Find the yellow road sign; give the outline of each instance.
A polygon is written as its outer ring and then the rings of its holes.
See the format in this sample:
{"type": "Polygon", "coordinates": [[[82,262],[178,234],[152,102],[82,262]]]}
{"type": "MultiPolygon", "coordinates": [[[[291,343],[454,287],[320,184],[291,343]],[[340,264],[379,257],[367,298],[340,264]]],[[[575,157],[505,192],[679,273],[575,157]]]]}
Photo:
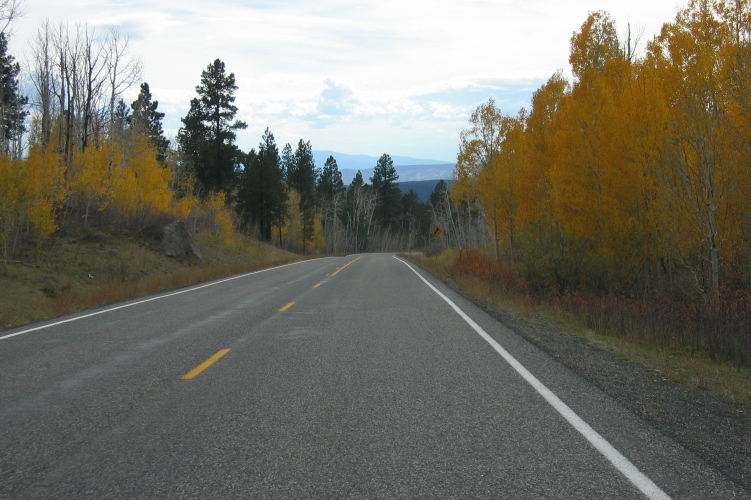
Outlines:
{"type": "Polygon", "coordinates": [[[437,237],[437,236],[441,235],[443,231],[439,228],[441,227],[436,226],[431,231],[433,235],[437,237]]]}

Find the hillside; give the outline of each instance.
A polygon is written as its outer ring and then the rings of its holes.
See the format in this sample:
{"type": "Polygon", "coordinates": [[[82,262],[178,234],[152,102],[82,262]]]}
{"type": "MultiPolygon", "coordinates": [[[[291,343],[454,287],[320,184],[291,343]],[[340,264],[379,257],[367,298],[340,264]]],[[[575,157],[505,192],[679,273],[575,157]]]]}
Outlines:
{"type": "Polygon", "coordinates": [[[297,255],[276,248],[236,234],[232,246],[223,245],[206,232],[196,234],[195,239],[204,256],[203,265],[196,260],[180,260],[164,256],[160,250],[159,238],[120,231],[81,231],[76,233],[61,231],[48,238],[41,249],[28,248],[19,252],[15,259],[6,265],[0,264],[0,329],[12,326],[102,305],[136,296],[205,281],[300,259],[297,255]]]}

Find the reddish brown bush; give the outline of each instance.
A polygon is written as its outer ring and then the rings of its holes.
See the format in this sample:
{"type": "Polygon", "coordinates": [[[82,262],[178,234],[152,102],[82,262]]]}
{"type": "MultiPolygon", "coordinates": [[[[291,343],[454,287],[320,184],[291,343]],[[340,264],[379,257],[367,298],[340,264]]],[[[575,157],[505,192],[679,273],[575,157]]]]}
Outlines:
{"type": "Polygon", "coordinates": [[[470,248],[460,251],[454,261],[451,271],[452,275],[457,274],[468,275],[482,280],[498,288],[502,293],[517,295],[528,295],[530,291],[529,283],[525,280],[508,264],[504,262],[498,262],[477,249],[470,248]]]}

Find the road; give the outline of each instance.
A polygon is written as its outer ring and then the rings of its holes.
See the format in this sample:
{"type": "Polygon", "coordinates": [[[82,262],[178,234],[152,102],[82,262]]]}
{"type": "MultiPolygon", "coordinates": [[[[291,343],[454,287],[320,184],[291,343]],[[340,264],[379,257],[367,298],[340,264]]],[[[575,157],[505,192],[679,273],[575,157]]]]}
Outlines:
{"type": "Polygon", "coordinates": [[[394,256],[377,254],[311,260],[165,293],[42,323],[0,332],[0,498],[407,498],[483,497],[488,498],[748,498],[747,494],[687,452],[431,276],[394,256]]]}

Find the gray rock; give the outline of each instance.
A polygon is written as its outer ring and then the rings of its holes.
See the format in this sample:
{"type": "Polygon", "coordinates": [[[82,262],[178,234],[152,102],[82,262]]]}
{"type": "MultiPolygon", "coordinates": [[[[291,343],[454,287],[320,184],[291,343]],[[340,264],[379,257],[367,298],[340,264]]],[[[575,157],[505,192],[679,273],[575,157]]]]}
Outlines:
{"type": "Polygon", "coordinates": [[[175,258],[189,258],[193,256],[199,260],[203,265],[203,255],[193,239],[188,232],[184,220],[178,220],[164,227],[161,245],[164,255],[175,258]]]}

